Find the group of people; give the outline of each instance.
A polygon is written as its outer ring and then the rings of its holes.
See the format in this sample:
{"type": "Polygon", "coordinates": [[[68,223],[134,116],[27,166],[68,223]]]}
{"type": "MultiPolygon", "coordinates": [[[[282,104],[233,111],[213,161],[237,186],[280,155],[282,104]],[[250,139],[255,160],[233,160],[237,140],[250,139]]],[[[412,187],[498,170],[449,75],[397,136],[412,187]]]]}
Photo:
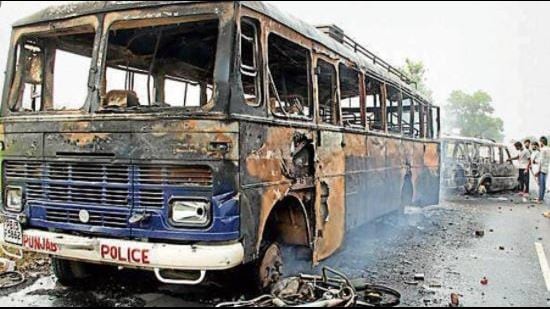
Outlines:
{"type": "Polygon", "coordinates": [[[539,141],[526,140],[522,143],[517,141],[514,146],[518,152],[518,155],[510,160],[511,161],[517,160],[519,164],[519,194],[528,198],[530,195],[530,179],[531,175],[534,176],[538,185],[538,190],[537,203],[543,203],[545,199],[547,178],[550,171],[550,149],[547,137],[541,137],[539,141]]]}

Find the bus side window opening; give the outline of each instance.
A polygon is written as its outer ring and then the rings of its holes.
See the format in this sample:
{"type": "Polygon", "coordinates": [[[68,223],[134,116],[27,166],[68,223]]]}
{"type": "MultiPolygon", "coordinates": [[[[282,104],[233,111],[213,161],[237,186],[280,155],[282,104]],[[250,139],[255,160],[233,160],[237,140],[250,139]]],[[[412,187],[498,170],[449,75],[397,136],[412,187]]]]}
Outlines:
{"type": "Polygon", "coordinates": [[[414,109],[414,102],[412,96],[404,92],[403,91],[402,108],[402,116],[401,125],[404,135],[408,137],[417,137],[418,133],[414,127],[415,116],[414,109]]]}
{"type": "Polygon", "coordinates": [[[402,111],[401,92],[395,87],[391,85],[386,85],[387,93],[386,103],[387,105],[387,113],[388,131],[392,133],[401,133],[402,131],[401,127],[402,111]]]}
{"type": "Polygon", "coordinates": [[[380,131],[384,130],[383,116],[381,96],[382,83],[379,81],[367,75],[365,77],[366,105],[366,118],[369,130],[380,131]]]}
{"type": "Polygon", "coordinates": [[[309,50],[276,34],[270,33],[268,40],[268,77],[270,86],[269,89],[269,102],[271,110],[277,116],[296,118],[310,118],[312,114],[312,105],[310,91],[311,80],[310,75],[310,54],[309,50]]]}
{"type": "Polygon", "coordinates": [[[340,95],[340,105],[342,109],[342,116],[345,127],[354,127],[359,128],[364,127],[362,114],[359,72],[348,67],[341,63],[339,67],[340,95]]]}
{"type": "Polygon", "coordinates": [[[413,127],[414,137],[417,138],[423,137],[423,132],[422,121],[421,116],[422,118],[422,105],[418,100],[414,99],[413,102],[413,111],[414,115],[413,122],[413,127]]]}
{"type": "Polygon", "coordinates": [[[336,70],[333,65],[323,60],[319,60],[317,66],[318,89],[319,111],[320,119],[322,123],[335,125],[339,124],[339,111],[337,95],[338,94],[336,70]]]}
{"type": "Polygon", "coordinates": [[[259,45],[259,30],[258,22],[248,18],[242,18],[241,23],[240,50],[241,54],[240,61],[240,72],[245,101],[248,105],[255,106],[261,105],[261,88],[260,59],[261,55],[259,45]]]}

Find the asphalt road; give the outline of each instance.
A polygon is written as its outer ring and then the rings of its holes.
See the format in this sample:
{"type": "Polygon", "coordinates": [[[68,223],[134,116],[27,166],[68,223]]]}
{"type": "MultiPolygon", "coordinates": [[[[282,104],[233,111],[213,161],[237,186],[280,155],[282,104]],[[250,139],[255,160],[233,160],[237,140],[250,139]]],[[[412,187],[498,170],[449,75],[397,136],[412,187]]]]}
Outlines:
{"type": "MultiPolygon", "coordinates": [[[[352,278],[363,277],[374,283],[382,283],[402,292],[402,304],[414,306],[446,306],[450,301],[450,293],[458,293],[462,306],[550,306],[550,297],[535,245],[539,243],[546,256],[550,257],[550,220],[541,216],[544,211],[550,210],[549,206],[536,206],[512,195],[502,195],[480,198],[454,197],[438,206],[421,209],[410,207],[404,217],[389,217],[356,232],[348,238],[344,249],[324,264],[343,271],[352,278]],[[419,274],[424,274],[424,281],[415,281],[414,277],[419,274]],[[483,236],[476,236],[475,231],[482,231],[483,236]],[[487,279],[487,285],[480,283],[483,278],[487,279]]],[[[79,289],[66,289],[57,285],[54,278],[48,273],[33,274],[36,278],[17,288],[0,292],[0,306],[143,306],[210,306],[222,301],[241,298],[244,292],[233,285],[192,288],[165,286],[157,283],[152,276],[138,272],[125,271],[113,274],[102,274],[102,278],[93,281],[79,289]]],[[[322,265],[314,269],[305,261],[287,261],[288,274],[300,272],[314,273],[319,271],[322,265]]]]}

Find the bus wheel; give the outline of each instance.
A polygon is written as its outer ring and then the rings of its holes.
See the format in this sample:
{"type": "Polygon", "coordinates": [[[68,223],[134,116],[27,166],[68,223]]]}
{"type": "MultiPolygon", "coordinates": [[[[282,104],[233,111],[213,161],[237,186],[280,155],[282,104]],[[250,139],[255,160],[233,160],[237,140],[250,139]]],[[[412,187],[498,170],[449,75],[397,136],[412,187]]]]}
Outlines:
{"type": "Polygon", "coordinates": [[[484,195],[491,191],[490,190],[491,184],[492,184],[490,179],[487,179],[480,185],[478,189],[478,194],[480,195],[484,195]]]}
{"type": "Polygon", "coordinates": [[[270,289],[274,284],[278,283],[282,276],[283,266],[283,258],[281,249],[278,243],[273,243],[265,247],[257,266],[257,282],[259,287],[262,291],[266,291],[270,289]]]}
{"type": "Polygon", "coordinates": [[[57,258],[51,258],[52,270],[58,281],[62,285],[66,287],[76,287],[82,284],[84,280],[91,277],[89,270],[89,265],[85,263],[73,261],[66,260],[57,258]]]}

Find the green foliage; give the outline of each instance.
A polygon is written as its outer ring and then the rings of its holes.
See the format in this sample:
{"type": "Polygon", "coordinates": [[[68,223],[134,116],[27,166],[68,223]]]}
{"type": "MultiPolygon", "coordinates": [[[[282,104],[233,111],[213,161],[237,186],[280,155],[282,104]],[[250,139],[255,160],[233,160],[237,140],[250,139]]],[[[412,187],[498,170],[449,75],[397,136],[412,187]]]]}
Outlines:
{"type": "Polygon", "coordinates": [[[416,84],[416,89],[424,96],[430,100],[432,100],[432,91],[427,87],[425,73],[426,75],[426,69],[422,61],[415,61],[407,58],[405,61],[405,65],[399,69],[407,76],[407,78],[416,84]]]}
{"type": "Polygon", "coordinates": [[[494,116],[494,109],[492,105],[492,99],[488,93],[480,90],[470,94],[464,92],[459,90],[456,90],[451,93],[447,103],[443,108],[444,115],[445,119],[444,124],[447,132],[451,132],[458,131],[461,136],[468,137],[486,138],[501,142],[504,137],[503,131],[504,131],[502,119],[494,116]]]}

